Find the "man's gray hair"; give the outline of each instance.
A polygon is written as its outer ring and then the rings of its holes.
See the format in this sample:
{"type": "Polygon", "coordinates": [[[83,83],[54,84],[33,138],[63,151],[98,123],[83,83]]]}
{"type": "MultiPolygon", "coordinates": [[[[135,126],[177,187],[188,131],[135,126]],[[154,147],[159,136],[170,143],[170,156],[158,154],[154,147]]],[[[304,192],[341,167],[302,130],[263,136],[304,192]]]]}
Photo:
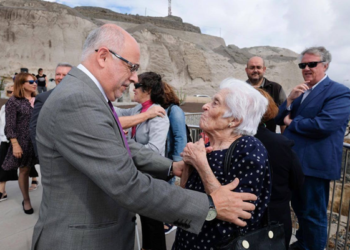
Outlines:
{"type": "Polygon", "coordinates": [[[317,47],[311,47],[304,50],[301,54],[300,60],[301,62],[301,60],[305,54],[312,54],[320,57],[322,62],[323,61],[324,61],[323,63],[324,65],[328,64],[327,70],[332,59],[332,57],[330,53],[325,47],[321,46],[317,47]]]}
{"type": "Polygon", "coordinates": [[[56,67],[56,69],[59,67],[67,67],[72,68],[73,66],[71,64],[64,62],[60,63],[58,63],[56,67]]]}
{"type": "Polygon", "coordinates": [[[120,54],[124,48],[123,44],[125,39],[124,35],[121,30],[119,30],[114,27],[110,25],[104,25],[92,31],[91,31],[84,43],[82,52],[81,61],[86,60],[89,55],[93,53],[102,46],[104,46],[118,54],[120,54]]]}
{"type": "Polygon", "coordinates": [[[227,88],[228,92],[225,98],[226,104],[228,107],[228,109],[223,116],[224,118],[231,117],[242,121],[238,127],[234,129],[234,133],[240,135],[249,135],[253,136],[256,134],[259,123],[267,108],[268,102],[266,98],[258,92],[255,88],[243,81],[232,78],[228,78],[221,82],[220,87],[223,90],[227,88]]]}

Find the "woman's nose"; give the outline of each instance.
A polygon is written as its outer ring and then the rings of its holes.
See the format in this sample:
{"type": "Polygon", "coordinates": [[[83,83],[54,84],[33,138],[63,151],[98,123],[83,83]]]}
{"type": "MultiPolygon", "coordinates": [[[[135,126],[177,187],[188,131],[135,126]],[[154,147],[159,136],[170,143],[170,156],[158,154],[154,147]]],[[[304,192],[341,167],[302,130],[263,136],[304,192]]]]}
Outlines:
{"type": "Polygon", "coordinates": [[[208,110],[209,104],[210,103],[207,103],[202,106],[202,110],[204,111],[208,110]]]}

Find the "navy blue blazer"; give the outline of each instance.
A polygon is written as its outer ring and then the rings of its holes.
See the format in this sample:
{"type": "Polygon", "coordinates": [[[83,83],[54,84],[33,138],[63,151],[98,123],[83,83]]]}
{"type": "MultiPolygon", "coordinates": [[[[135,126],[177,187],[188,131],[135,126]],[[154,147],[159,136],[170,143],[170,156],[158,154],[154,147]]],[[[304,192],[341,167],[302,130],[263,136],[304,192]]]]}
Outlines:
{"type": "Polygon", "coordinates": [[[343,85],[333,81],[327,76],[323,81],[319,83],[315,89],[314,88],[301,104],[302,95],[294,100],[291,106],[291,111],[286,110],[286,100],[279,108],[279,112],[276,118],[276,123],[282,126],[284,117],[290,113],[293,120],[282,134],[295,142],[294,149],[299,157],[303,171],[306,176],[310,176],[332,180],[340,178],[342,155],[342,148],[346,126],[348,122],[350,111],[350,90],[343,85]]]}

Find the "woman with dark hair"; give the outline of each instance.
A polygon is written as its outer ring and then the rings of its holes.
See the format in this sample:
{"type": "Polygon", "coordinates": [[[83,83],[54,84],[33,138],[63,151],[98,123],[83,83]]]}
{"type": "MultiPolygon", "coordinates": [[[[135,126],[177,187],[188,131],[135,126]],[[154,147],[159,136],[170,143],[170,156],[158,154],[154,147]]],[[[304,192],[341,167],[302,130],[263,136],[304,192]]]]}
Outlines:
{"type": "Polygon", "coordinates": [[[165,102],[163,106],[166,110],[170,123],[170,127],[167,138],[167,151],[166,153],[168,158],[176,162],[183,160],[180,155],[187,143],[187,135],[185,119],[185,115],[180,107],[180,101],[175,93],[174,89],[170,85],[163,81],[164,86],[165,98],[165,102]]]}
{"type": "MultiPolygon", "coordinates": [[[[165,102],[165,98],[164,85],[162,81],[161,76],[153,72],[147,72],[139,75],[138,79],[139,83],[135,83],[134,96],[134,101],[139,103],[136,107],[129,109],[124,109],[116,108],[116,110],[121,119],[125,116],[132,116],[146,112],[150,108],[157,105],[164,106],[165,102]]],[[[169,128],[169,121],[167,117],[160,117],[158,116],[151,119],[149,119],[130,128],[128,132],[128,137],[133,139],[137,142],[142,144],[146,147],[158,153],[163,156],[165,155],[165,145],[169,128]]],[[[166,250],[165,237],[164,232],[163,223],[143,216],[141,214],[142,231],[143,249],[162,250],[166,250]]]]}
{"type": "Polygon", "coordinates": [[[267,129],[265,125],[265,122],[275,118],[278,113],[278,108],[271,96],[265,91],[259,88],[256,89],[268,100],[268,108],[263,116],[256,135],[254,136],[257,138],[264,144],[269,156],[269,161],[272,171],[272,189],[271,198],[269,206],[270,212],[270,220],[284,224],[285,240],[286,249],[288,249],[292,231],[292,227],[290,206],[291,194],[292,190],[301,188],[304,180],[304,175],[298,157],[292,148],[294,146],[294,142],[279,134],[274,133],[267,129]]]}
{"type": "Polygon", "coordinates": [[[3,170],[7,170],[19,169],[19,186],[23,196],[23,200],[22,204],[24,212],[27,214],[31,214],[34,212],[30,202],[29,191],[29,174],[30,170],[37,162],[34,152],[33,146],[30,138],[29,127],[29,123],[33,109],[37,86],[36,78],[30,74],[26,73],[21,73],[16,76],[14,87],[14,92],[12,97],[8,101],[5,108],[6,116],[5,135],[10,141],[10,145],[6,156],[2,166],[3,170]]]}
{"type": "MultiPolygon", "coordinates": [[[[165,102],[163,106],[166,110],[170,125],[169,131],[167,136],[166,149],[166,157],[176,162],[183,160],[180,154],[183,150],[187,143],[187,132],[186,128],[185,115],[180,107],[180,101],[174,90],[172,86],[163,81],[164,86],[165,98],[165,102]]],[[[177,227],[171,224],[165,223],[164,228],[165,234],[168,234],[176,229],[177,227]]],[[[174,176],[169,182],[170,184],[174,184],[175,180],[174,176]]]]}
{"type": "Polygon", "coordinates": [[[46,92],[47,90],[47,82],[46,84],[47,79],[45,74],[43,74],[43,70],[44,69],[40,68],[38,70],[38,75],[36,75],[37,80],[37,84],[38,92],[39,94],[43,92],[46,92]]]}

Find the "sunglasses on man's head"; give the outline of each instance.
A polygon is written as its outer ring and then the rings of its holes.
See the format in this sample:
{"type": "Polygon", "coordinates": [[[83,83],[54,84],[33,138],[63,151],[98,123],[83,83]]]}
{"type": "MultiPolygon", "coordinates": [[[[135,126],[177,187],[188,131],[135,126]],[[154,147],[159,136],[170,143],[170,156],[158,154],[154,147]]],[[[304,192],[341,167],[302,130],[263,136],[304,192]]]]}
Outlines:
{"type": "Polygon", "coordinates": [[[29,84],[33,84],[38,82],[34,80],[33,80],[29,80],[27,81],[29,84]]]}
{"type": "Polygon", "coordinates": [[[142,84],[141,83],[136,83],[134,84],[135,88],[135,89],[139,89],[137,88],[142,87],[142,84]]]}
{"type": "Polygon", "coordinates": [[[312,62],[304,63],[300,63],[298,64],[300,69],[305,69],[307,65],[309,68],[313,68],[316,67],[318,63],[321,63],[325,61],[319,61],[317,62],[312,62]]]}

